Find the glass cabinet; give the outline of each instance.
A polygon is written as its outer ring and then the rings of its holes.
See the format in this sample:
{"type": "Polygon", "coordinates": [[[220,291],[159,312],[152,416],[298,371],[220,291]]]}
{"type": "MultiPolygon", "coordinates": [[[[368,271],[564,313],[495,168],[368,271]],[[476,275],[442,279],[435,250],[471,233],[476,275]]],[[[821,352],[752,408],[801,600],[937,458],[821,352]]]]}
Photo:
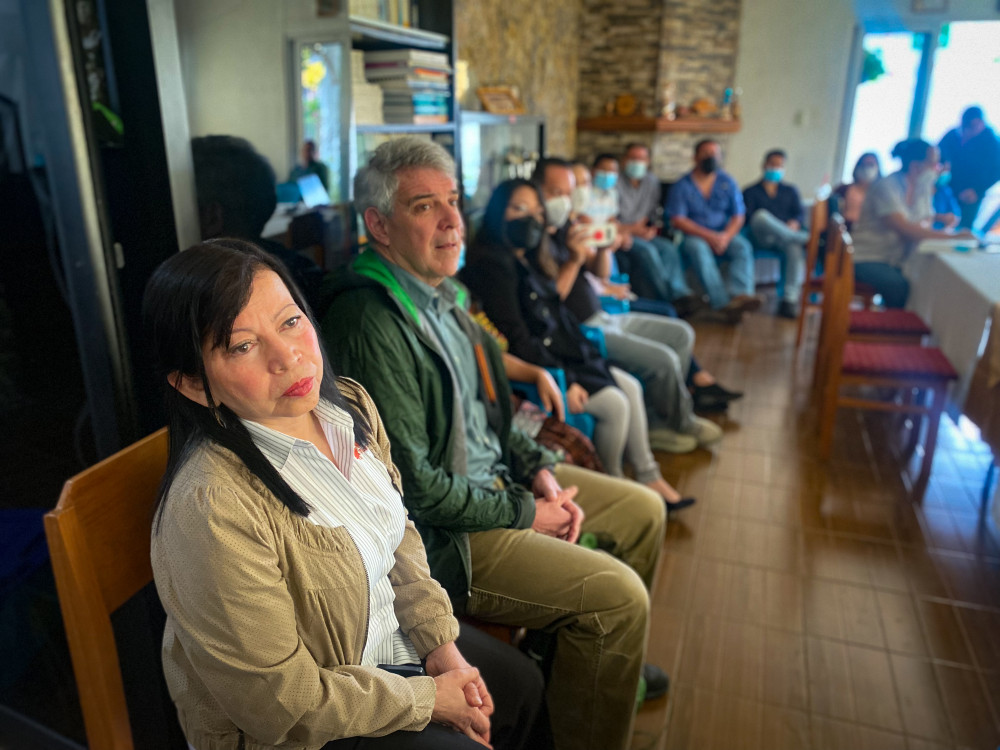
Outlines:
{"type": "Polygon", "coordinates": [[[510,116],[463,110],[460,114],[459,146],[463,207],[469,224],[470,234],[478,224],[493,189],[504,180],[517,177],[530,178],[535,165],[544,153],[545,145],[544,118],[540,116],[510,116]]]}

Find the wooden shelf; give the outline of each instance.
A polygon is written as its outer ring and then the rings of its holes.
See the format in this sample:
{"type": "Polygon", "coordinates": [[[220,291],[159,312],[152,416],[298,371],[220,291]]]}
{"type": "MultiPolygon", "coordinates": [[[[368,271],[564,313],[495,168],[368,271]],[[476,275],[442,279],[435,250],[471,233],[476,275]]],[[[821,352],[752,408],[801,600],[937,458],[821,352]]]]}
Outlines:
{"type": "Polygon", "coordinates": [[[434,32],[413,28],[409,28],[373,19],[351,16],[349,21],[354,49],[369,50],[392,48],[399,46],[438,50],[445,50],[450,41],[448,36],[434,32]]]}
{"type": "Polygon", "coordinates": [[[605,115],[605,116],[577,119],[577,131],[630,132],[659,132],[718,133],[735,133],[739,131],[741,124],[739,120],[726,120],[719,118],[698,118],[690,117],[671,120],[663,117],[626,116],[605,115]]]}

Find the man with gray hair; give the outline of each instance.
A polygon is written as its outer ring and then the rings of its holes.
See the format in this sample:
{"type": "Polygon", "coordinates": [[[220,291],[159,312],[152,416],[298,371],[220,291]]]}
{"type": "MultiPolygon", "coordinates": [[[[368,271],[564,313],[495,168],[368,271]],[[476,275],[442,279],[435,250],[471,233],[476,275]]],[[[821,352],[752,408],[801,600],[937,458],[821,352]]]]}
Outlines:
{"type": "Polygon", "coordinates": [[[466,314],[463,289],[450,278],[457,270],[464,229],[452,158],[438,145],[415,138],[403,138],[382,144],[355,178],[355,206],[363,217],[372,245],[338,281],[322,331],[340,373],[358,379],[375,399],[392,443],[392,456],[402,475],[405,504],[423,537],[432,573],[448,591],[456,610],[487,621],[547,631],[557,638],[547,694],[556,746],[568,750],[625,748],[630,739],[637,687],[642,675],[651,694],[666,692],[666,676],[652,665],[643,666],[649,609],[648,592],[659,557],[666,521],[662,498],[637,483],[558,463],[558,457],[511,426],[510,390],[497,344],[466,314]],[[583,531],[615,557],[575,544],[583,531]]]}

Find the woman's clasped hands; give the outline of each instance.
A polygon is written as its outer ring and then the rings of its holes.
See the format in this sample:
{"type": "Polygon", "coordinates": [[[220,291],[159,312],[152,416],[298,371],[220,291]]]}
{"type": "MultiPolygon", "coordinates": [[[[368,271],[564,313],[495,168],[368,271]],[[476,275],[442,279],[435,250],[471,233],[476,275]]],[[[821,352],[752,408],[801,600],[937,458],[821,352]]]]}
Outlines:
{"type": "Polygon", "coordinates": [[[455,644],[451,642],[443,645],[429,653],[426,659],[426,672],[435,679],[436,691],[435,703],[432,713],[432,721],[450,726],[480,744],[490,748],[490,717],[494,710],[493,700],[478,670],[470,665],[462,656],[455,644]]]}

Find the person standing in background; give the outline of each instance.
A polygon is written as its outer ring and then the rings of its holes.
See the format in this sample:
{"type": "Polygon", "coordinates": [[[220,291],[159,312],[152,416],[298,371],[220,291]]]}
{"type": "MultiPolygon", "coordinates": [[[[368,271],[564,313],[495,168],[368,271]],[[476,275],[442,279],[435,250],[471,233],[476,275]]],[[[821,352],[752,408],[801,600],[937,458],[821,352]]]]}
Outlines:
{"type": "Polygon", "coordinates": [[[972,229],[986,191],[1000,179],[1000,141],[993,129],[986,125],[982,109],[978,106],[972,106],[963,111],[960,127],[950,130],[940,142],[941,160],[951,172],[951,186],[959,202],[961,210],[960,228],[972,229]]]}

